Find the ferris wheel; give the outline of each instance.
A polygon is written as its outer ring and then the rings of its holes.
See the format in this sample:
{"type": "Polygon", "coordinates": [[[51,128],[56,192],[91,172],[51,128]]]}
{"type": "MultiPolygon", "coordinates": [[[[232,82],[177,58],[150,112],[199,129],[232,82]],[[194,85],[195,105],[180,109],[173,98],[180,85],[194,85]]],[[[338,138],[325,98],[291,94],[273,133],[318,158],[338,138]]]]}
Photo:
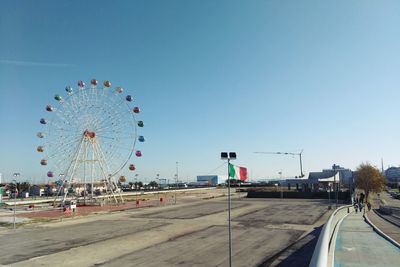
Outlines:
{"type": "Polygon", "coordinates": [[[54,99],[54,104],[48,104],[45,108],[48,114],[45,118],[41,118],[40,122],[44,127],[43,131],[38,132],[37,136],[42,142],[37,148],[38,152],[43,154],[39,164],[47,168],[47,177],[58,179],[56,183],[65,191],[63,200],[73,192],[73,184],[80,184],[83,188],[83,196],[89,195],[93,196],[96,185],[101,185],[103,191],[112,196],[118,203],[116,195],[122,200],[115,177],[124,170],[134,171],[136,167],[132,160],[142,156],[142,152],[136,148],[138,144],[145,141],[144,137],[138,134],[138,129],[144,126],[144,122],[135,118],[141,111],[139,107],[134,105],[134,97],[130,95],[125,95],[122,87],[112,88],[110,81],[104,81],[103,85],[99,87],[97,79],[92,79],[88,87],[83,81],[79,81],[76,89],[69,86],[65,87],[66,95],[55,94],[54,99]]]}

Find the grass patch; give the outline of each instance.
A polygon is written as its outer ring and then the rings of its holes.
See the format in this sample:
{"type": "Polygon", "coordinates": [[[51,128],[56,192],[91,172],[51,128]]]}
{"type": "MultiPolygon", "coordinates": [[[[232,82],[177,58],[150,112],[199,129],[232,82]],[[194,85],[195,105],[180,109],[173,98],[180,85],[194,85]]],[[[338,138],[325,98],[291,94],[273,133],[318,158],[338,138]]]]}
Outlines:
{"type": "MultiPolygon", "coordinates": [[[[53,218],[43,218],[37,217],[39,218],[32,218],[28,220],[21,222],[16,222],[16,228],[27,225],[43,223],[47,223],[56,220],[53,218]]],[[[0,227],[12,228],[13,226],[13,222],[0,222],[0,227]]]]}
{"type": "Polygon", "coordinates": [[[9,228],[7,227],[14,225],[12,223],[4,222],[0,222],[0,227],[6,227],[9,228]]]}

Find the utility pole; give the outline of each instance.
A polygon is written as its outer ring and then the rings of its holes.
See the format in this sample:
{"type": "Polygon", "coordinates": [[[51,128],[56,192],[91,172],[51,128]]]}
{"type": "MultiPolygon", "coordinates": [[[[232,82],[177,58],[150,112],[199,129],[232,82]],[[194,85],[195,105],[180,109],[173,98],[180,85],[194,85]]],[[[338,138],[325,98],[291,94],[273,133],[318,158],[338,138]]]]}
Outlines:
{"type": "Polygon", "coordinates": [[[304,177],[302,163],[302,155],[303,151],[302,149],[299,153],[285,152],[255,152],[253,153],[260,154],[271,154],[286,155],[299,156],[300,166],[300,178],[304,177]]]}
{"type": "Polygon", "coordinates": [[[17,187],[17,180],[19,175],[20,177],[20,173],[15,173],[12,175],[16,178],[12,181],[15,183],[14,196],[14,209],[13,216],[14,214],[13,219],[13,228],[15,231],[16,227],[16,203],[17,187]]]}
{"type": "Polygon", "coordinates": [[[280,193],[281,199],[283,199],[283,195],[282,180],[282,171],[281,169],[278,173],[280,176],[280,189],[281,193],[280,191],[281,195],[280,193]]]}
{"type": "Polygon", "coordinates": [[[138,204],[138,174],[135,174],[135,191],[136,191],[135,193],[136,197],[135,202],[136,200],[136,207],[138,204]]]}
{"type": "Polygon", "coordinates": [[[180,162],[176,162],[176,179],[175,184],[176,184],[175,188],[176,186],[175,190],[175,194],[174,198],[175,204],[176,206],[177,201],[177,197],[178,181],[178,163],[180,162]]]}

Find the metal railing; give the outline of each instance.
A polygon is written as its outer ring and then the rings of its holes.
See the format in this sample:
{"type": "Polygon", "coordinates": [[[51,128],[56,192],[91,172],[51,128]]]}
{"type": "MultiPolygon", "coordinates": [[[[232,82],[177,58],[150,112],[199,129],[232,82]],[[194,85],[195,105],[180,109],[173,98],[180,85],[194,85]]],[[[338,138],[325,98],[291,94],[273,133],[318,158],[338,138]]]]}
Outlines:
{"type": "Polygon", "coordinates": [[[337,227],[340,221],[348,214],[354,209],[352,205],[347,205],[338,208],[332,213],[327,222],[323,227],[320,233],[313,255],[309,267],[326,267],[331,265],[329,258],[329,252],[331,248],[331,243],[334,236],[337,231],[337,227]]]}

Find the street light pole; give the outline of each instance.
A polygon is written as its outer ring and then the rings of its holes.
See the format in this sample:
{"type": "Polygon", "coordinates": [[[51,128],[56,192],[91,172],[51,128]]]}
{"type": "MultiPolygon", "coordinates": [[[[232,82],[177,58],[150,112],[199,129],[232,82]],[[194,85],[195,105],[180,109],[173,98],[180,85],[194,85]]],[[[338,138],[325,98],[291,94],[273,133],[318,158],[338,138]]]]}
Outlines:
{"type": "Polygon", "coordinates": [[[283,199],[283,195],[282,182],[282,171],[278,171],[280,172],[278,173],[280,176],[280,187],[281,191],[280,189],[281,192],[280,197],[281,195],[281,199],[283,199]]]}
{"type": "Polygon", "coordinates": [[[329,209],[331,209],[331,197],[330,199],[331,191],[331,186],[329,182],[328,183],[329,191],[328,195],[329,203],[329,207],[328,205],[329,209]]]}
{"type": "MultiPolygon", "coordinates": [[[[336,169],[334,164],[333,168],[334,174],[334,180],[335,194],[336,202],[335,206],[337,209],[338,203],[338,184],[336,182],[336,173],[337,175],[336,169]]],[[[340,177],[338,182],[339,184],[340,182],[340,177]]]]}
{"type": "Polygon", "coordinates": [[[157,188],[157,196],[159,202],[160,200],[160,179],[159,178],[160,174],[157,174],[157,176],[156,180],[158,181],[157,188]]]}
{"type": "Polygon", "coordinates": [[[17,179],[20,174],[21,173],[15,173],[12,175],[16,178],[12,181],[15,182],[14,197],[14,204],[13,221],[13,228],[15,231],[16,227],[16,202],[17,186],[17,179]]]}
{"type": "Polygon", "coordinates": [[[176,180],[175,182],[176,186],[175,190],[175,194],[174,198],[175,204],[176,206],[177,201],[177,197],[178,181],[178,162],[176,162],[176,180]]]}
{"type": "Polygon", "coordinates": [[[290,155],[294,156],[295,155],[299,156],[300,164],[300,178],[304,177],[302,163],[302,155],[303,151],[302,149],[299,153],[283,152],[255,152],[253,153],[262,154],[273,154],[286,155],[290,155]]]}
{"type": "Polygon", "coordinates": [[[221,152],[221,159],[223,160],[227,160],[228,164],[228,224],[229,244],[229,267],[233,266],[232,265],[232,240],[231,221],[231,205],[230,186],[230,160],[235,160],[236,158],[236,153],[234,152],[229,152],[229,154],[226,152],[221,152]]]}
{"type": "Polygon", "coordinates": [[[138,187],[137,189],[138,185],[138,181],[137,183],[138,177],[137,179],[138,175],[139,174],[135,174],[135,189],[136,193],[135,191],[136,195],[135,193],[136,197],[136,206],[138,203],[138,187]]]}

